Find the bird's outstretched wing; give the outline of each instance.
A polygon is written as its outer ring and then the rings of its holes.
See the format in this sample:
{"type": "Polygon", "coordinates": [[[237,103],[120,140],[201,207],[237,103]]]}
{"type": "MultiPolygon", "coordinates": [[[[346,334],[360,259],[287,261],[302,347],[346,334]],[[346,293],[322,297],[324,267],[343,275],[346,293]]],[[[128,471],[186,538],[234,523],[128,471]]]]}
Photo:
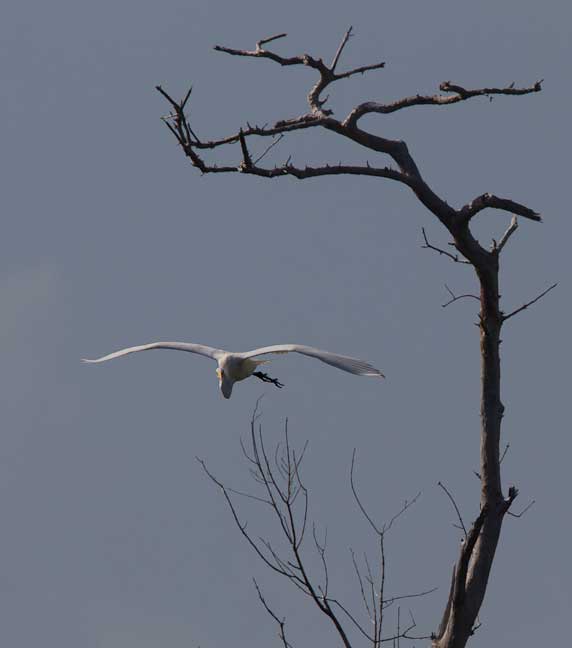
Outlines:
{"type": "Polygon", "coordinates": [[[282,345],[276,345],[260,348],[240,354],[243,358],[250,358],[268,354],[297,353],[318,359],[325,363],[350,373],[357,375],[377,377],[385,377],[380,371],[364,361],[351,357],[335,354],[330,352],[307,346],[294,344],[284,344],[282,345]]]}
{"type": "Polygon", "coordinates": [[[156,342],[153,343],[125,348],[96,359],[82,359],[83,362],[90,363],[99,363],[136,352],[157,349],[167,349],[184,351],[201,355],[217,360],[225,353],[223,350],[198,344],[179,342],[156,342]]]}

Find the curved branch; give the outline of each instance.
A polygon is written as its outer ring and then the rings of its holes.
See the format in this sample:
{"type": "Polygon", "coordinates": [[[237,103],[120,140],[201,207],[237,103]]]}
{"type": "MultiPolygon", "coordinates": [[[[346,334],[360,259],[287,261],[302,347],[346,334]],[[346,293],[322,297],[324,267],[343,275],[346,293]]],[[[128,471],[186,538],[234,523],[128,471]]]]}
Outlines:
{"type": "Polygon", "coordinates": [[[451,502],[454,508],[462,529],[466,540],[468,536],[467,531],[463,519],[457,504],[455,500],[450,492],[444,484],[440,481],[438,481],[438,486],[442,488],[442,489],[446,494],[451,502]]]}
{"type": "MultiPolygon", "coordinates": [[[[445,308],[459,300],[469,298],[474,299],[480,302],[480,297],[476,295],[469,293],[459,295],[455,295],[452,291],[446,283],[445,288],[452,297],[445,303],[440,305],[445,308]]],[[[439,486],[446,490],[442,483],[438,482],[439,486]]]]}
{"type": "Polygon", "coordinates": [[[509,212],[537,222],[542,222],[541,215],[526,206],[509,199],[500,198],[490,193],[484,193],[465,205],[459,210],[459,214],[461,221],[468,224],[473,217],[481,211],[487,208],[491,208],[509,212]]]}
{"type": "Polygon", "coordinates": [[[440,90],[449,93],[456,93],[451,96],[441,94],[429,95],[416,95],[403,98],[390,103],[383,103],[370,101],[360,104],[349,113],[344,122],[347,126],[355,126],[364,115],[373,113],[382,114],[389,114],[409,107],[426,105],[441,106],[453,104],[478,96],[507,95],[522,95],[541,91],[541,81],[536,82],[533,86],[522,88],[514,88],[514,83],[504,88],[485,88],[469,90],[448,81],[440,84],[440,90]]]}

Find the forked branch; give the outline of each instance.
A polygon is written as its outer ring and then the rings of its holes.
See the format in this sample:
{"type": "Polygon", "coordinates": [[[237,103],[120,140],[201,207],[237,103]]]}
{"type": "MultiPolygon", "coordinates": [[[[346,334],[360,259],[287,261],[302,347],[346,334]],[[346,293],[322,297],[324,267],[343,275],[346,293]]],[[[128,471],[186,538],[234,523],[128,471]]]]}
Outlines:
{"type": "MultiPolygon", "coordinates": [[[[469,298],[475,300],[480,301],[480,298],[476,295],[469,293],[457,295],[451,290],[447,284],[444,285],[451,297],[447,302],[440,305],[445,308],[454,303],[460,300],[469,298]]],[[[440,481],[439,484],[444,489],[440,481]]]]}
{"type": "MultiPolygon", "coordinates": [[[[354,555],[352,560],[360,581],[360,587],[368,616],[374,629],[360,621],[354,612],[337,598],[330,595],[330,578],[326,552],[327,534],[320,538],[315,523],[311,522],[314,545],[322,566],[322,578],[317,578],[313,575],[305,557],[303,542],[308,521],[308,493],[301,479],[300,468],[306,446],[299,454],[291,447],[286,424],[284,443],[277,445],[272,456],[266,449],[260,424],[257,428],[258,408],[251,418],[250,447],[242,444],[243,453],[251,467],[251,474],[261,493],[253,494],[229,488],[208,469],[204,461],[198,460],[208,477],[220,488],[241,533],[265,565],[288,580],[299,590],[313,601],[322,614],[329,618],[345,648],[350,648],[350,638],[341,620],[344,616],[374,648],[379,648],[382,643],[401,640],[418,640],[429,637],[412,635],[416,624],[411,614],[411,622],[390,635],[382,635],[384,611],[398,602],[427,595],[437,589],[385,597],[385,558],[384,537],[397,519],[416,502],[420,494],[405,503],[389,522],[378,527],[368,518],[376,532],[380,554],[379,563],[374,570],[365,555],[366,574],[362,574],[354,555]],[[234,499],[235,495],[247,498],[269,507],[286,544],[288,556],[276,550],[271,542],[254,534],[242,520],[234,499]]],[[[278,626],[280,639],[284,648],[290,648],[290,643],[286,636],[285,621],[269,605],[255,580],[255,586],[260,602],[278,626]]],[[[351,478],[352,490],[363,513],[368,516],[355,490],[354,477],[355,452],[352,461],[351,478]]]]}
{"type": "MultiPolygon", "coordinates": [[[[352,455],[350,471],[350,483],[353,496],[360,511],[376,535],[379,553],[378,560],[378,575],[375,577],[366,553],[363,558],[365,570],[361,569],[353,551],[351,551],[353,565],[359,584],[362,601],[372,627],[372,634],[369,638],[374,648],[378,648],[383,643],[390,640],[431,638],[429,636],[419,637],[412,637],[409,633],[416,625],[411,614],[412,624],[404,630],[398,625],[397,633],[391,637],[384,637],[383,633],[385,614],[385,610],[399,600],[425,596],[435,591],[436,587],[419,593],[389,597],[385,597],[386,563],[385,538],[395,522],[422,496],[420,492],[410,500],[405,500],[401,508],[388,522],[382,524],[376,523],[365,506],[357,490],[354,477],[356,458],[355,448],[352,455]]],[[[358,628],[365,634],[362,626],[356,622],[355,618],[342,608],[358,628]]]]}
{"type": "Polygon", "coordinates": [[[316,58],[308,54],[304,54],[291,57],[285,57],[265,49],[264,44],[286,37],[285,33],[263,39],[257,42],[255,50],[241,50],[218,45],[213,48],[217,51],[222,52],[235,56],[261,58],[268,59],[282,66],[304,66],[312,68],[318,72],[320,78],[310,91],[308,97],[308,102],[312,113],[320,115],[331,115],[333,111],[322,109],[328,98],[321,100],[321,94],[327,86],[336,81],[369,71],[385,67],[385,62],[355,68],[339,74],[335,72],[338,63],[343,50],[352,34],[352,27],[350,27],[345,34],[334,56],[331,65],[327,66],[321,58],[316,58]]]}
{"type": "Polygon", "coordinates": [[[454,262],[464,264],[471,265],[469,261],[460,257],[458,254],[454,254],[448,251],[433,245],[429,242],[424,226],[422,232],[424,243],[421,247],[424,249],[429,249],[434,251],[449,258],[454,262]]]}

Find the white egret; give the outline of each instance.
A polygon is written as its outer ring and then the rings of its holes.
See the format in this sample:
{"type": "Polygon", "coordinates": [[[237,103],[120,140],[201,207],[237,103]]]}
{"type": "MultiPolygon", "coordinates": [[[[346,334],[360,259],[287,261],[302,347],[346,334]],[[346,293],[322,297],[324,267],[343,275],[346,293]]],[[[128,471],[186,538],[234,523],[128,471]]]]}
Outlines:
{"type": "Polygon", "coordinates": [[[271,361],[267,359],[258,359],[258,357],[270,354],[298,353],[320,360],[325,363],[356,375],[385,378],[381,372],[365,362],[351,357],[340,355],[303,345],[291,344],[274,345],[260,348],[245,352],[230,352],[220,349],[192,343],[174,342],[158,342],[122,349],[96,359],[82,359],[88,363],[99,363],[136,352],[157,349],[168,349],[184,351],[205,356],[217,361],[218,366],[216,371],[219,381],[220,390],[225,398],[230,398],[234,383],[245,379],[254,376],[265,382],[269,382],[280,388],[284,387],[282,383],[257,370],[259,366],[271,361]]]}

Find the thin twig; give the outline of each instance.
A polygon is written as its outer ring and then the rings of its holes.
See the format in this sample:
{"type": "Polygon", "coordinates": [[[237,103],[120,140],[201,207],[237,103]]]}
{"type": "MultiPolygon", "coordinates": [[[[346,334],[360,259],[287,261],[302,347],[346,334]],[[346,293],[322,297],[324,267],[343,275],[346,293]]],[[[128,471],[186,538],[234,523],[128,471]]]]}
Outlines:
{"type": "Polygon", "coordinates": [[[355,617],[341,602],[336,599],[329,598],[328,602],[339,607],[355,626],[363,636],[375,645],[375,638],[369,635],[362,625],[357,621],[355,617]]]}
{"type": "Polygon", "coordinates": [[[559,283],[554,283],[534,299],[526,303],[520,307],[513,311],[507,315],[502,315],[502,321],[504,322],[526,309],[530,306],[537,302],[548,293],[556,287],[559,283]]]}
{"type": "Polygon", "coordinates": [[[451,296],[451,299],[445,303],[441,305],[444,308],[448,307],[448,306],[457,301],[466,298],[472,298],[480,301],[479,297],[473,294],[455,295],[446,283],[445,287],[451,296]]]}
{"type": "Polygon", "coordinates": [[[506,443],[506,445],[502,454],[499,460],[499,465],[502,464],[503,461],[510,447],[510,443],[506,443]]]}
{"type": "Polygon", "coordinates": [[[339,80],[347,78],[359,74],[363,74],[366,72],[385,68],[385,62],[380,62],[378,63],[372,64],[358,67],[342,73],[335,75],[335,80],[339,80]]]}
{"type": "Polygon", "coordinates": [[[388,607],[396,601],[405,599],[422,597],[432,593],[438,590],[438,587],[434,587],[427,590],[420,592],[412,594],[396,596],[384,600],[385,607],[388,607]]]}
{"type": "Polygon", "coordinates": [[[156,85],[158,86],[155,86],[156,90],[167,100],[176,111],[179,109],[179,105],[176,101],[171,98],[169,94],[165,91],[163,89],[160,85],[156,85]]]}
{"type": "Polygon", "coordinates": [[[365,593],[362,576],[357,563],[353,549],[350,548],[350,552],[352,557],[352,561],[354,568],[355,572],[357,576],[360,587],[360,590],[363,602],[366,609],[371,620],[372,614],[365,593]]]}
{"type": "Polygon", "coordinates": [[[257,42],[257,49],[262,49],[262,46],[270,42],[287,37],[287,33],[282,33],[262,39],[257,42]]]}
{"type": "Polygon", "coordinates": [[[374,522],[363,505],[356,490],[353,477],[354,471],[356,453],[356,449],[354,448],[352,455],[351,467],[350,472],[350,481],[351,489],[357,504],[360,509],[362,513],[378,536],[383,533],[374,522]]]}
{"type": "Polygon", "coordinates": [[[329,577],[329,573],[326,558],[325,558],[327,539],[327,528],[326,530],[323,544],[320,544],[316,532],[315,523],[312,523],[312,529],[313,537],[316,548],[321,560],[324,572],[324,587],[320,588],[324,597],[328,597],[329,577]]]}
{"type": "Polygon", "coordinates": [[[288,577],[292,580],[294,577],[288,572],[270,561],[268,557],[264,555],[262,551],[246,530],[246,525],[241,522],[238,516],[238,513],[231,499],[225,486],[208,470],[204,461],[197,457],[197,461],[201,464],[202,468],[209,477],[221,490],[226,500],[236,524],[242,534],[250,545],[261,559],[271,570],[288,577]]]}
{"type": "Polygon", "coordinates": [[[519,513],[514,513],[510,511],[507,511],[507,514],[511,516],[511,517],[520,518],[535,504],[535,500],[533,500],[519,513]]]}
{"type": "Polygon", "coordinates": [[[447,495],[453,506],[456,512],[459,521],[464,532],[465,538],[467,538],[467,531],[465,525],[458,507],[453,497],[449,491],[444,484],[440,481],[438,481],[438,485],[442,488],[447,495]]]}
{"type": "Polygon", "coordinates": [[[255,166],[258,162],[264,158],[266,154],[284,138],[284,134],[280,134],[280,136],[271,143],[264,151],[254,162],[255,166]]]}
{"type": "Polygon", "coordinates": [[[180,103],[180,109],[183,111],[191,95],[193,88],[193,86],[191,85],[185,97],[180,103]]]}
{"type": "Polygon", "coordinates": [[[337,65],[342,52],[344,48],[352,34],[353,27],[351,25],[346,32],[337,50],[330,67],[331,72],[335,72],[335,69],[337,65]]]}
{"type": "Polygon", "coordinates": [[[228,492],[238,495],[242,497],[263,503],[271,506],[273,504],[269,500],[235,489],[227,487],[228,492]]]}
{"type": "Polygon", "coordinates": [[[283,644],[284,648],[291,648],[291,644],[287,641],[285,631],[285,618],[281,619],[274,613],[267,603],[258,585],[257,581],[253,578],[254,585],[256,589],[259,599],[265,609],[268,613],[275,621],[279,627],[279,636],[283,644]]]}
{"type": "Polygon", "coordinates": [[[420,497],[423,491],[419,491],[411,500],[405,500],[403,505],[401,509],[391,518],[388,524],[384,524],[383,529],[383,534],[390,530],[395,521],[408,510],[411,506],[415,504],[420,497]]]}
{"type": "Polygon", "coordinates": [[[470,264],[469,260],[461,259],[459,256],[437,247],[429,243],[424,226],[422,232],[425,244],[421,246],[424,249],[429,249],[433,250],[437,252],[441,255],[445,255],[453,261],[457,263],[470,264]]]}

